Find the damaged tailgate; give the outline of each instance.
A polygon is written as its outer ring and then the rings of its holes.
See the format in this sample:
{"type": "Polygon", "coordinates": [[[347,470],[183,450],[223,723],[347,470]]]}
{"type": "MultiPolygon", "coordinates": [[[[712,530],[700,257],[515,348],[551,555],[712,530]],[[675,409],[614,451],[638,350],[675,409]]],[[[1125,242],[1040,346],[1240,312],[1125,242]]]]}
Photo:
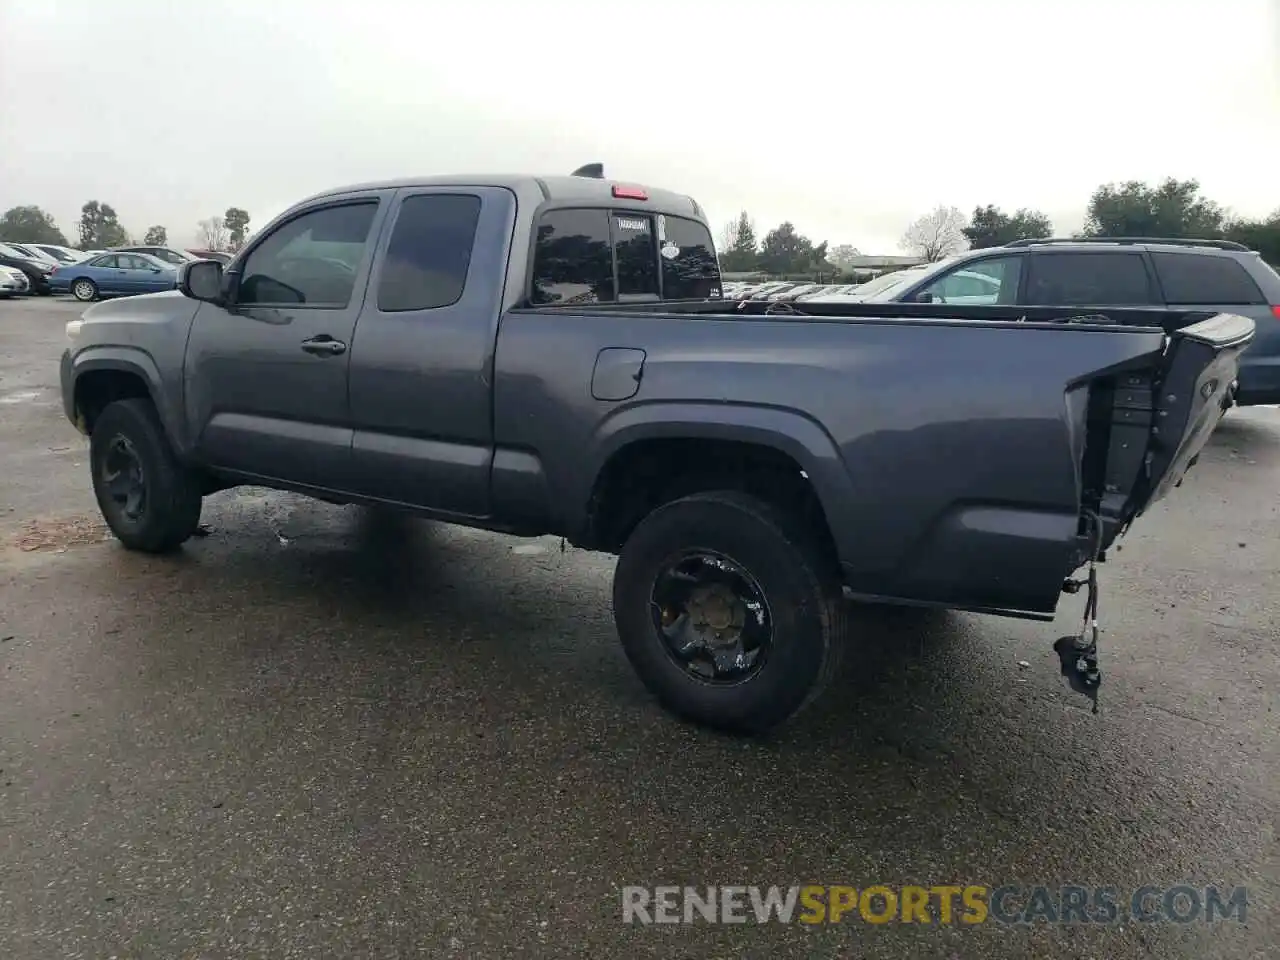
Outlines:
{"type": "Polygon", "coordinates": [[[1105,467],[1100,488],[1092,498],[1102,521],[1102,548],[1108,547],[1130,522],[1181,482],[1233,401],[1241,355],[1254,337],[1254,321],[1242,316],[1224,313],[1211,315],[1170,333],[1156,365],[1123,373],[1104,388],[1112,393],[1108,401],[1090,408],[1109,412],[1101,421],[1091,416],[1090,443],[1099,454],[1105,448],[1105,467]]]}

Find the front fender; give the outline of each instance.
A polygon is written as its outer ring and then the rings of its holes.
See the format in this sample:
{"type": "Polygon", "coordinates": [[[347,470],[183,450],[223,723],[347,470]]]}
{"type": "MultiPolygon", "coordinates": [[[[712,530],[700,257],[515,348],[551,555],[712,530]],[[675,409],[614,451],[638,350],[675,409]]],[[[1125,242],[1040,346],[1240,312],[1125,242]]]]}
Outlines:
{"type": "Polygon", "coordinates": [[[165,382],[153,357],[142,348],[126,345],[87,346],[73,354],[69,349],[63,356],[61,376],[64,411],[69,419],[82,433],[86,432],[83,414],[76,406],[76,386],[84,375],[96,371],[108,370],[137,376],[145,383],[167,433],[178,451],[186,450],[185,432],[182,428],[179,399],[165,382]]]}

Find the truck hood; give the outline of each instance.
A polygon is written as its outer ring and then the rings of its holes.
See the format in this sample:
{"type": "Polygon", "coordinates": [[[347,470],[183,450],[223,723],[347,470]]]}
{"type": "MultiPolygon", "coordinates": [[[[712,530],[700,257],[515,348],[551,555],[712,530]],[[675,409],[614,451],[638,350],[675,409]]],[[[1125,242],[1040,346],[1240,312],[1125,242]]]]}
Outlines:
{"type": "Polygon", "coordinates": [[[84,311],[79,320],[67,324],[67,332],[73,344],[73,354],[90,347],[130,346],[151,354],[167,346],[183,345],[201,303],[173,290],[165,292],[133,296],[94,304],[84,311]]]}
{"type": "Polygon", "coordinates": [[[162,322],[193,317],[200,301],[193,300],[176,291],[160,292],[102,301],[91,306],[82,313],[81,318],[85,323],[108,322],[162,322]]]}

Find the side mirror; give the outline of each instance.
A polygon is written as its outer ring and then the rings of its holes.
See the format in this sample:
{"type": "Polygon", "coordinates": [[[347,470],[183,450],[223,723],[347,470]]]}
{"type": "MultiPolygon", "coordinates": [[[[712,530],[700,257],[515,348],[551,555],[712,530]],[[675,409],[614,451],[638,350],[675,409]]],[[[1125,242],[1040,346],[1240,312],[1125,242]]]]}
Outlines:
{"type": "Polygon", "coordinates": [[[206,302],[217,303],[221,302],[222,284],[222,264],[216,261],[196,261],[183,264],[179,269],[178,288],[186,297],[206,302]]]}
{"type": "Polygon", "coordinates": [[[933,294],[926,291],[922,291],[912,296],[912,302],[919,303],[933,303],[935,299],[933,294]]]}

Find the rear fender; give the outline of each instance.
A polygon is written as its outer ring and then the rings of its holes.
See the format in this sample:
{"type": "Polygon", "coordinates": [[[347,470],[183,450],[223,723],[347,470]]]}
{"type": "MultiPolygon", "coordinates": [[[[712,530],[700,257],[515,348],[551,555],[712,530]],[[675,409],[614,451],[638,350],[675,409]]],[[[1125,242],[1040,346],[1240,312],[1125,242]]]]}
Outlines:
{"type": "Polygon", "coordinates": [[[836,443],[819,423],[800,412],[774,407],[729,403],[659,402],[635,404],[617,411],[598,426],[592,446],[594,458],[586,475],[588,485],[580,500],[587,507],[579,514],[585,526],[590,514],[589,502],[594,482],[614,454],[631,443],[642,440],[677,439],[734,441],[769,447],[792,458],[806,474],[834,531],[845,528],[837,506],[852,500],[835,492],[849,487],[850,479],[836,443]]]}

